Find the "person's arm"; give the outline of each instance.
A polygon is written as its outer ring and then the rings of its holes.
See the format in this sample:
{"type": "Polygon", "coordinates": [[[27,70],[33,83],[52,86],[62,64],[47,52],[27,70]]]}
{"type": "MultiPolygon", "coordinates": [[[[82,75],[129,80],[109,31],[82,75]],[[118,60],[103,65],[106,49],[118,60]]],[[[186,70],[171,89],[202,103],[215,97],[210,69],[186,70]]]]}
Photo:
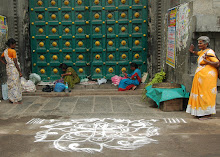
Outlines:
{"type": "Polygon", "coordinates": [[[195,46],[192,44],[191,44],[189,49],[189,53],[190,52],[194,54],[198,55],[198,51],[194,51],[195,46]]]}
{"type": "Polygon", "coordinates": [[[67,76],[69,76],[73,74],[70,72],[68,73],[66,73],[61,75],[62,77],[67,76]]]}
{"type": "Polygon", "coordinates": [[[22,77],[21,69],[20,68],[17,61],[17,58],[13,58],[14,63],[19,73],[20,77],[22,77]]]}
{"type": "Polygon", "coordinates": [[[7,64],[4,60],[3,58],[5,58],[1,56],[0,58],[0,62],[1,62],[6,65],[7,64]]]}
{"type": "Polygon", "coordinates": [[[206,63],[206,65],[210,65],[216,68],[220,67],[220,62],[215,62],[209,61],[205,59],[203,59],[206,63]]]}
{"type": "Polygon", "coordinates": [[[215,55],[213,50],[213,53],[211,49],[206,55],[205,53],[205,57],[204,55],[203,60],[207,63],[205,64],[210,65],[216,68],[220,67],[220,63],[217,57],[215,55]],[[211,54],[210,52],[211,50],[211,54]]]}

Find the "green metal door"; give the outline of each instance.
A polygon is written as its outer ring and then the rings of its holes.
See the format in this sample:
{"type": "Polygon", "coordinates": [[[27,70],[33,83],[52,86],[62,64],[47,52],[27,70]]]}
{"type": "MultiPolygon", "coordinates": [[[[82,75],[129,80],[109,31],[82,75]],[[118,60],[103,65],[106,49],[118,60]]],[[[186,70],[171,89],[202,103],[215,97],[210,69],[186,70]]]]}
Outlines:
{"type": "Polygon", "coordinates": [[[75,69],[81,78],[89,76],[94,79],[106,77],[108,79],[115,75],[121,75],[123,70],[124,71],[130,72],[129,63],[134,62],[138,64],[142,72],[146,72],[147,68],[147,35],[147,0],[30,0],[30,6],[31,38],[32,61],[32,71],[39,74],[42,78],[42,80],[54,80],[60,78],[61,71],[58,67],[61,63],[65,63],[75,69]]]}

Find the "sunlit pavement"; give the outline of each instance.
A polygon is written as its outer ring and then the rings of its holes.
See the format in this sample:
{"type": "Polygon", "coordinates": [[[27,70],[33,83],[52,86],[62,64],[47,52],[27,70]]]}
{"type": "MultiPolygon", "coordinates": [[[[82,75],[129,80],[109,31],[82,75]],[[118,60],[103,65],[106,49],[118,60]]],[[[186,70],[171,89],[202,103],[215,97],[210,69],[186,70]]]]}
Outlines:
{"type": "MultiPolygon", "coordinates": [[[[152,102],[142,100],[140,96],[81,96],[77,97],[54,97],[50,98],[40,97],[24,97],[23,105],[15,105],[2,101],[0,107],[1,120],[0,121],[0,153],[2,157],[49,157],[67,157],[71,156],[84,157],[82,156],[109,157],[121,156],[132,157],[146,156],[183,157],[189,156],[196,157],[214,157],[220,156],[219,144],[220,146],[220,131],[220,105],[217,105],[217,114],[211,119],[201,121],[191,116],[183,111],[177,112],[164,112],[152,106],[152,102]]],[[[217,103],[220,102],[218,96],[217,103]]]]}

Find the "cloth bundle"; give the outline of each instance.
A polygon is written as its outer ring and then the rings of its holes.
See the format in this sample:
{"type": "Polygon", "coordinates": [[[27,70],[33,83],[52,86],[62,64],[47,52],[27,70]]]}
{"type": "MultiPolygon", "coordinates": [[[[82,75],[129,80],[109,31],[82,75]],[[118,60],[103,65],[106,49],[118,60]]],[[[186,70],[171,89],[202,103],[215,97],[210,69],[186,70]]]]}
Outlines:
{"type": "Polygon", "coordinates": [[[36,91],[36,87],[34,83],[30,80],[26,80],[25,78],[21,77],[22,92],[35,92],[36,91]]]}
{"type": "Polygon", "coordinates": [[[41,77],[37,74],[36,73],[32,73],[31,75],[30,73],[29,80],[30,80],[36,85],[37,84],[41,81],[41,77]]]}
{"type": "Polygon", "coordinates": [[[115,85],[119,85],[120,81],[124,79],[126,79],[126,77],[123,77],[116,75],[111,78],[113,84],[115,85]]]}
{"type": "Polygon", "coordinates": [[[99,85],[106,83],[107,83],[107,80],[104,78],[100,79],[97,79],[99,85]]]}

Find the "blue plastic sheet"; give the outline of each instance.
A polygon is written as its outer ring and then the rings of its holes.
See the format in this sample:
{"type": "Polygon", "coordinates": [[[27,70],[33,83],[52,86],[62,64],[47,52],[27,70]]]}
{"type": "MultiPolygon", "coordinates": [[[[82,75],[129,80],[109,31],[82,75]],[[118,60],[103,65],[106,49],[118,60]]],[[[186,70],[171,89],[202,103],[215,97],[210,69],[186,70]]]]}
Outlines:
{"type": "Polygon", "coordinates": [[[150,98],[155,101],[159,108],[161,102],[174,99],[179,98],[189,98],[189,94],[190,93],[186,92],[186,89],[184,85],[181,85],[181,88],[174,88],[170,89],[166,88],[152,88],[152,84],[151,86],[146,87],[146,96],[150,98]]]}

